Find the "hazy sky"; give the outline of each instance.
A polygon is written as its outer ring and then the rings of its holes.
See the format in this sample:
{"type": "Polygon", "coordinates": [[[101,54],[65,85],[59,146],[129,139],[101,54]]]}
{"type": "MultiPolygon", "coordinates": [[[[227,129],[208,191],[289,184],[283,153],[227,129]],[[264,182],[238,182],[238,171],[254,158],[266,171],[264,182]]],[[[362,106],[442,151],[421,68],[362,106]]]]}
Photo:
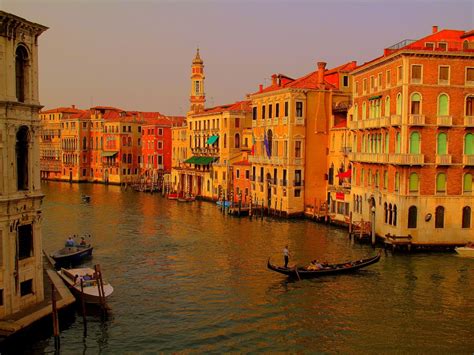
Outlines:
{"type": "Polygon", "coordinates": [[[80,0],[0,0],[0,9],[50,27],[40,38],[40,101],[47,108],[75,104],[82,109],[95,105],[109,105],[131,110],[156,111],[171,115],[184,115],[189,106],[190,66],[198,45],[205,65],[207,106],[229,103],[245,98],[246,94],[257,90],[259,83],[266,84],[273,73],[283,73],[295,78],[314,70],[317,61],[327,61],[330,68],[354,59],[360,64],[381,54],[383,49],[404,39],[417,39],[429,34],[433,24],[443,28],[469,30],[474,28],[474,0],[466,1],[451,0],[441,1],[414,0],[408,1],[359,0],[345,1],[275,1],[265,0],[243,1],[218,0],[210,1],[169,1],[153,0],[146,1],[80,0]]]}

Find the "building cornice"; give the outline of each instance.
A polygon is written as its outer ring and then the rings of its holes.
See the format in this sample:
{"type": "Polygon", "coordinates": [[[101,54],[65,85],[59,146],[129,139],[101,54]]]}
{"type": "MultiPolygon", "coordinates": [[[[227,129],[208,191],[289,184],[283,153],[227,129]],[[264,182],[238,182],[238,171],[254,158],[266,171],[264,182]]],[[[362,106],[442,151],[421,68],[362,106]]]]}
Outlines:
{"type": "Polygon", "coordinates": [[[28,35],[35,39],[42,33],[48,29],[48,27],[35,23],[29,21],[15,15],[1,11],[0,12],[0,36],[5,37],[9,39],[16,39],[17,37],[21,37],[21,35],[28,35]]]}

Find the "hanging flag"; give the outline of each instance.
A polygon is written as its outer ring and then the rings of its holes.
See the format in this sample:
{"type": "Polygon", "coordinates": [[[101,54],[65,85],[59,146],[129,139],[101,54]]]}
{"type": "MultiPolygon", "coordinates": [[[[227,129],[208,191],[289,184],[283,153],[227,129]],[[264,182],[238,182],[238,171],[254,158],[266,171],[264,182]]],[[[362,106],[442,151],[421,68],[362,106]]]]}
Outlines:
{"type": "Polygon", "coordinates": [[[266,132],[264,132],[264,144],[267,155],[270,159],[271,156],[271,153],[268,139],[267,138],[266,132]]]}
{"type": "Polygon", "coordinates": [[[346,172],[342,172],[337,175],[340,178],[350,178],[351,176],[351,169],[347,170],[346,172]]]}

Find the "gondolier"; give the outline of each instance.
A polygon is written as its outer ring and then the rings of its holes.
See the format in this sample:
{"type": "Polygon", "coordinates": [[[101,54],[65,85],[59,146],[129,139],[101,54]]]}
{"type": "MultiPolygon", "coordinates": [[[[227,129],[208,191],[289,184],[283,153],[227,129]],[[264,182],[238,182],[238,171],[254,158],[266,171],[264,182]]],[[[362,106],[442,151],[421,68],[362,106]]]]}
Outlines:
{"type": "Polygon", "coordinates": [[[290,252],[289,251],[288,246],[287,244],[283,250],[284,260],[284,267],[287,268],[288,266],[290,252]]]}

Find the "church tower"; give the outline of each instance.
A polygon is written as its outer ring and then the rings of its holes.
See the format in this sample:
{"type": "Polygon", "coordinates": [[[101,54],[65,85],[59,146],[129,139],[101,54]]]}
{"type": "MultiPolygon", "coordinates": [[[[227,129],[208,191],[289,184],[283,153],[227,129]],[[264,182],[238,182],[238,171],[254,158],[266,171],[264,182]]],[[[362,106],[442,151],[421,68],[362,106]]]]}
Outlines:
{"type": "Polygon", "coordinates": [[[190,112],[195,113],[204,110],[205,99],[204,86],[204,68],[203,61],[200,57],[199,48],[198,48],[194,59],[192,63],[191,85],[190,102],[190,112]]]}

